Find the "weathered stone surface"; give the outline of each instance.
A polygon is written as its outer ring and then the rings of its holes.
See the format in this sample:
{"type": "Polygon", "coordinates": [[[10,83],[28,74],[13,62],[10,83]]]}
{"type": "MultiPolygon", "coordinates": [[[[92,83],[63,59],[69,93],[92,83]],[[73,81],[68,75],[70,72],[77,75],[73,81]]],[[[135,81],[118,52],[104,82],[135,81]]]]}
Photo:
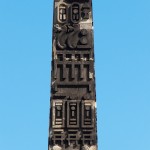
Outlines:
{"type": "Polygon", "coordinates": [[[92,26],[93,25],[92,14],[92,0],[55,0],[54,3],[53,37],[52,63],[51,82],[51,98],[50,117],[49,140],[49,150],[97,150],[97,137],[96,114],[96,103],[94,61],[93,29],[92,26]]]}

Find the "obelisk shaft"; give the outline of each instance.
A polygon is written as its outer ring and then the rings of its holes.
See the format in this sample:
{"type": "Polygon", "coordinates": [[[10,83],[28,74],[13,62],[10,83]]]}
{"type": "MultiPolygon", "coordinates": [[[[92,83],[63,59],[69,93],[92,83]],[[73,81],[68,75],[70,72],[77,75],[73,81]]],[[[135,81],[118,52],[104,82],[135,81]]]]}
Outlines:
{"type": "Polygon", "coordinates": [[[93,30],[92,7],[92,0],[55,0],[54,3],[53,35],[52,65],[51,80],[50,117],[49,140],[49,150],[91,150],[97,150],[97,136],[96,113],[95,72],[94,71],[94,53],[93,30]]]}

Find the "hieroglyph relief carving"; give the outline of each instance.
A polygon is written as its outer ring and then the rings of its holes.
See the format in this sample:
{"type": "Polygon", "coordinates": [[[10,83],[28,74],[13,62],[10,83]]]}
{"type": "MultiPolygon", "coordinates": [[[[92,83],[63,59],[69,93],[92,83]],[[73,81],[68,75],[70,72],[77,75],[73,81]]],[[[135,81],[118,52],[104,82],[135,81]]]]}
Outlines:
{"type": "Polygon", "coordinates": [[[53,33],[53,40],[52,61],[51,84],[50,122],[49,131],[49,150],[97,150],[97,136],[96,113],[95,72],[94,71],[94,56],[93,33],[92,0],[54,0],[54,10],[53,33]]]}

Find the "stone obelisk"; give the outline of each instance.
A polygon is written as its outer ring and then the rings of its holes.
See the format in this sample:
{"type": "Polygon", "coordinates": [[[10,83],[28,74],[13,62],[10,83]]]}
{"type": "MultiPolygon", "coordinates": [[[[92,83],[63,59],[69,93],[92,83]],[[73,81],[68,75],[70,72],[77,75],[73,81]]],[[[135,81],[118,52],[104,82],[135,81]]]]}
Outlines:
{"type": "Polygon", "coordinates": [[[48,144],[48,150],[97,150],[97,141],[96,108],[95,76],[94,67],[94,53],[93,30],[92,5],[92,0],[54,0],[54,16],[53,21],[52,56],[51,88],[50,109],[49,141],[48,144]]]}

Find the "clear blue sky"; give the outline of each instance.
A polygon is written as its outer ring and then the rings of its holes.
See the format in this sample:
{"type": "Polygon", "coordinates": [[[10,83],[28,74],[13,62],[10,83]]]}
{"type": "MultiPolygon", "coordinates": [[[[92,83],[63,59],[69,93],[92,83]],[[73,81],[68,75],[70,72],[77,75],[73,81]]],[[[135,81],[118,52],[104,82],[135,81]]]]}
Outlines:
{"type": "MultiPolygon", "coordinates": [[[[98,138],[99,150],[150,150],[150,0],[93,0],[94,16],[95,41],[96,73],[97,96],[98,120],[98,138]]],[[[51,50],[52,12],[53,0],[0,0],[0,150],[47,150],[48,134],[49,112],[50,80],[50,72],[51,50]]]]}

